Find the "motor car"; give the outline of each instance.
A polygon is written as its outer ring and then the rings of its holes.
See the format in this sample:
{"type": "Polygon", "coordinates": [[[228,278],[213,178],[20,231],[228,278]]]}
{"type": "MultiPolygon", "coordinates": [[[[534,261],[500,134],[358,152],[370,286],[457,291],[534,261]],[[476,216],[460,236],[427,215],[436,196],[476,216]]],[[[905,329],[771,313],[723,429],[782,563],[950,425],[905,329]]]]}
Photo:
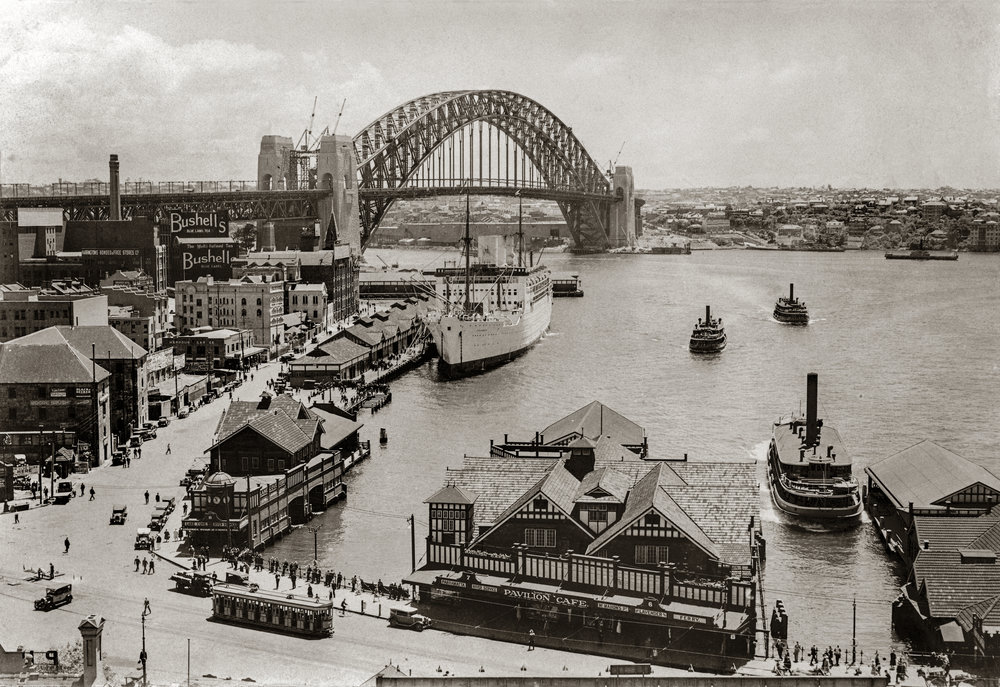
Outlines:
{"type": "Polygon", "coordinates": [[[142,426],[143,429],[151,430],[155,431],[156,425],[157,427],[156,423],[150,422],[145,422],[142,426]]]}
{"type": "Polygon", "coordinates": [[[72,601],[72,585],[68,584],[60,587],[52,588],[47,588],[45,596],[34,601],[34,609],[39,610],[48,611],[59,606],[67,604],[72,601]]]}
{"type": "Polygon", "coordinates": [[[137,528],[134,549],[137,550],[148,550],[152,548],[153,538],[150,528],[137,528]]]}
{"type": "Polygon", "coordinates": [[[127,518],[127,507],[124,505],[115,505],[113,508],[109,524],[114,525],[124,525],[127,518]]]}
{"type": "Polygon", "coordinates": [[[205,574],[192,571],[179,571],[168,578],[175,583],[175,588],[177,591],[203,597],[211,596],[212,592],[213,582],[211,576],[205,574]]]}
{"type": "Polygon", "coordinates": [[[116,466],[123,465],[125,461],[125,455],[124,451],[117,450],[112,453],[112,458],[111,465],[116,466]]]}
{"type": "Polygon", "coordinates": [[[155,439],[157,435],[155,428],[146,428],[144,427],[136,430],[135,435],[139,436],[144,442],[151,439],[155,439]]]}
{"type": "Polygon", "coordinates": [[[66,480],[62,480],[57,483],[55,491],[53,494],[53,499],[56,504],[64,504],[68,503],[70,499],[76,496],[75,488],[72,482],[66,480]]]}
{"type": "Polygon", "coordinates": [[[162,417],[158,419],[157,423],[158,427],[162,428],[168,426],[170,422],[169,418],[163,417],[162,417]]]}
{"type": "Polygon", "coordinates": [[[128,444],[129,448],[137,448],[141,447],[143,440],[140,435],[134,434],[130,438],[128,444]]]}
{"type": "Polygon", "coordinates": [[[184,406],[179,410],[178,415],[179,418],[187,418],[190,413],[190,409],[188,406],[184,406]]]}
{"type": "Polygon", "coordinates": [[[408,608],[393,608],[390,612],[389,622],[390,626],[412,629],[416,631],[422,631],[426,628],[431,626],[432,622],[430,618],[418,613],[416,609],[408,608]]]}

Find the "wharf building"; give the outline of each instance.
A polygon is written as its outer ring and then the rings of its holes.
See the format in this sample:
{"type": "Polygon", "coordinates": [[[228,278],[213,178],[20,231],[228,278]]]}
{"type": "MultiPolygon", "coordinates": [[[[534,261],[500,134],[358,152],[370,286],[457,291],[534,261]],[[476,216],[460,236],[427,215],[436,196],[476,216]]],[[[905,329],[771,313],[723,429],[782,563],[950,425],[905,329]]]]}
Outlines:
{"type": "Polygon", "coordinates": [[[628,659],[724,672],[755,654],[757,619],[756,606],[764,544],[759,523],[759,487],[754,463],[651,460],[644,429],[612,410],[595,401],[544,429],[529,441],[491,444],[489,457],[465,456],[461,467],[448,470],[444,487],[428,498],[429,522],[424,566],[405,579],[418,587],[421,608],[442,630],[525,643],[531,630],[538,645],[628,659]]]}
{"type": "Polygon", "coordinates": [[[284,281],[269,281],[266,277],[254,276],[218,281],[209,276],[200,278],[196,281],[180,281],[175,285],[175,329],[182,334],[189,333],[198,327],[247,329],[252,332],[254,345],[266,349],[270,357],[275,357],[288,347],[283,335],[284,295],[284,281]]]}
{"type": "Polygon", "coordinates": [[[388,358],[401,353],[413,344],[424,331],[427,312],[427,297],[413,297],[360,319],[352,326],[319,343],[315,348],[290,363],[290,383],[296,387],[306,386],[307,379],[319,383],[358,379],[366,370],[376,367],[388,358]]]}
{"type": "Polygon", "coordinates": [[[996,665],[1000,655],[1000,512],[1000,478],[987,469],[926,439],[867,467],[866,504],[874,524],[889,553],[899,557],[907,571],[907,581],[892,608],[893,626],[899,634],[913,638],[924,648],[955,652],[955,664],[996,665]]]}
{"type": "Polygon", "coordinates": [[[77,457],[95,467],[111,459],[112,448],[111,373],[69,342],[63,333],[64,328],[51,328],[41,332],[0,344],[0,417],[2,424],[0,446],[5,453],[24,454],[30,464],[40,464],[61,447],[76,449],[77,457]]]}
{"type": "Polygon", "coordinates": [[[362,425],[325,407],[308,408],[288,395],[271,396],[264,393],[259,402],[233,401],[220,420],[210,452],[212,473],[201,486],[190,491],[192,508],[181,524],[195,546],[241,545],[257,550],[288,531],[292,526],[307,521],[315,512],[347,494],[342,475],[370,454],[370,442],[359,440],[358,433],[362,425]]]}
{"type": "Polygon", "coordinates": [[[71,292],[50,288],[30,288],[18,283],[0,284],[0,342],[24,336],[57,325],[104,326],[109,325],[108,297],[88,289],[71,292]]]}

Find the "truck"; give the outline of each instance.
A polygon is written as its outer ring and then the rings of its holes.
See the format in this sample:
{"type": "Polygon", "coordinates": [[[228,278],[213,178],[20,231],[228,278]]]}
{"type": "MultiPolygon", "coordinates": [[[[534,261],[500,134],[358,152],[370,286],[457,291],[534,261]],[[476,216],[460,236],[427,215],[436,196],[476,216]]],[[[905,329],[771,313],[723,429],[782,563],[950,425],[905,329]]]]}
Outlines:
{"type": "Polygon", "coordinates": [[[76,494],[74,485],[69,480],[62,480],[57,483],[53,498],[54,503],[59,504],[67,504],[71,498],[75,498],[76,494]]]}
{"type": "Polygon", "coordinates": [[[52,588],[47,588],[45,596],[35,601],[34,606],[35,610],[39,610],[48,611],[59,606],[67,604],[72,601],[72,585],[68,584],[60,587],[52,588]]]}
{"type": "Polygon", "coordinates": [[[213,580],[211,576],[205,574],[192,571],[181,571],[172,575],[169,579],[175,583],[175,590],[181,592],[203,597],[211,596],[213,584],[213,580]]]}

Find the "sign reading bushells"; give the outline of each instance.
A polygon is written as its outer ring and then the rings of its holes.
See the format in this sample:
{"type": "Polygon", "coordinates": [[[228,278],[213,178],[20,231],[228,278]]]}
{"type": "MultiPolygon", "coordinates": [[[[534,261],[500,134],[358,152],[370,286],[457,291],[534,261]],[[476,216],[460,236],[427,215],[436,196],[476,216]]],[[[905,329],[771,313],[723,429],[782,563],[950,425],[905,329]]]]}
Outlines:
{"type": "Polygon", "coordinates": [[[229,237],[229,216],[228,209],[208,212],[190,212],[170,211],[169,216],[170,235],[178,237],[229,237]]]}

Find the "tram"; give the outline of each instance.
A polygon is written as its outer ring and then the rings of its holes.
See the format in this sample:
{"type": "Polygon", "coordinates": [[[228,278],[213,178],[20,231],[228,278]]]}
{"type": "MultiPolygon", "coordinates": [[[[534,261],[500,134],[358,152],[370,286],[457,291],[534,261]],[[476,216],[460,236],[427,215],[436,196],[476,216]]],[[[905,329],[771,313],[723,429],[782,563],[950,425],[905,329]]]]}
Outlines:
{"type": "Polygon", "coordinates": [[[324,637],[333,634],[332,602],[322,602],[316,596],[312,599],[291,596],[285,593],[259,590],[252,586],[217,584],[212,588],[213,604],[212,620],[289,634],[311,637],[324,637]]]}

